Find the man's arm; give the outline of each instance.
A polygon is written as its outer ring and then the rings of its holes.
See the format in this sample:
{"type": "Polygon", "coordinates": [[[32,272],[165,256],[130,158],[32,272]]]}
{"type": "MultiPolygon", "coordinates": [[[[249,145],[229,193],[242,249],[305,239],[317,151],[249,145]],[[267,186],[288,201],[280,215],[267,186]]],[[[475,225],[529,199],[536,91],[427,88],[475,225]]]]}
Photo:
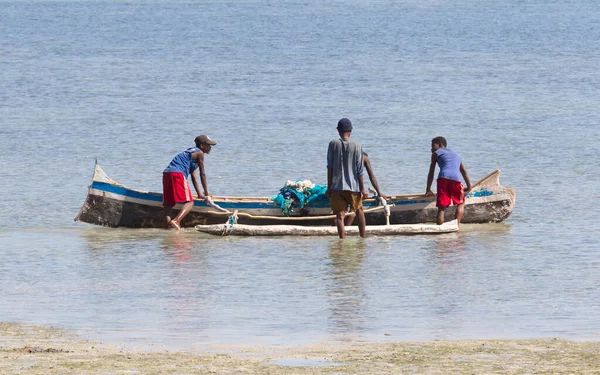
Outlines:
{"type": "Polygon", "coordinates": [[[201,194],[199,187],[198,180],[196,175],[196,171],[193,171],[191,174],[192,182],[195,189],[196,190],[198,199],[204,199],[205,197],[205,196],[201,194]]]}
{"type": "Polygon", "coordinates": [[[333,176],[333,141],[331,141],[328,146],[327,157],[327,188],[326,195],[329,199],[331,196],[331,188],[333,176]]]}
{"type": "Polygon", "coordinates": [[[360,190],[364,199],[368,198],[368,194],[364,187],[364,179],[362,175],[358,177],[359,187],[360,190]]]}
{"type": "Polygon", "coordinates": [[[435,169],[437,161],[437,155],[436,153],[432,153],[430,166],[427,180],[426,195],[433,195],[435,194],[431,191],[431,187],[433,182],[435,169]]]}
{"type": "Polygon", "coordinates": [[[465,192],[469,192],[472,188],[472,187],[467,171],[462,162],[461,161],[460,167],[460,171],[465,181],[467,186],[465,192]]]}
{"type": "Polygon", "coordinates": [[[364,199],[368,198],[368,194],[364,186],[364,159],[365,155],[362,150],[362,145],[358,144],[357,152],[358,158],[356,159],[358,159],[355,165],[357,169],[356,172],[357,177],[358,175],[358,180],[360,192],[362,195],[364,199]]]}
{"type": "Polygon", "coordinates": [[[201,184],[204,191],[204,195],[201,194],[198,185],[197,187],[198,182],[195,178],[195,174],[192,174],[192,179],[197,192],[199,198],[203,199],[204,197],[209,195],[207,184],[207,180],[205,172],[204,163],[204,153],[201,151],[199,151],[195,153],[196,155],[196,162],[198,166],[200,177],[201,184]]]}
{"type": "Polygon", "coordinates": [[[327,170],[327,187],[326,196],[329,198],[331,195],[331,188],[333,173],[333,169],[328,167],[327,170]]]}
{"type": "Polygon", "coordinates": [[[385,199],[387,199],[387,197],[381,193],[380,188],[379,190],[378,182],[375,176],[371,166],[369,157],[364,154],[363,153],[364,166],[367,172],[370,181],[374,189],[378,195],[379,196],[385,199]]]}

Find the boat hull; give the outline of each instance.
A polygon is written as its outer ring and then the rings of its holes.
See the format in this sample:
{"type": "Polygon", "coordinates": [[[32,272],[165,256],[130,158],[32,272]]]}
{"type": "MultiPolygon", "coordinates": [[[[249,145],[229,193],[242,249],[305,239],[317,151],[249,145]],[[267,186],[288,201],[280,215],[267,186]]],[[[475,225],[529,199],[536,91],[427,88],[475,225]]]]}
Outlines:
{"type": "MultiPolygon", "coordinates": [[[[92,224],[113,227],[150,228],[159,228],[163,226],[162,194],[131,189],[111,180],[97,163],[92,182],[89,187],[87,197],[75,220],[92,224]]],[[[194,227],[198,225],[224,224],[234,210],[238,210],[238,223],[252,225],[274,225],[331,226],[334,218],[326,201],[315,201],[307,216],[295,214],[288,217],[284,216],[281,209],[267,197],[213,197],[214,206],[202,200],[195,200],[193,208],[181,224],[185,227],[194,227]]],[[[486,223],[504,221],[512,212],[516,197],[514,189],[500,187],[498,169],[476,183],[466,199],[463,223],[486,223]]],[[[437,213],[435,202],[435,196],[429,197],[422,195],[399,195],[389,197],[390,213],[389,220],[390,224],[410,224],[435,222],[437,213]]],[[[386,218],[384,207],[379,205],[374,198],[364,200],[364,208],[367,225],[386,225],[386,218]]],[[[445,214],[446,222],[454,219],[454,207],[449,207],[445,214]]],[[[174,209],[174,215],[181,206],[177,205],[174,209]]]]}

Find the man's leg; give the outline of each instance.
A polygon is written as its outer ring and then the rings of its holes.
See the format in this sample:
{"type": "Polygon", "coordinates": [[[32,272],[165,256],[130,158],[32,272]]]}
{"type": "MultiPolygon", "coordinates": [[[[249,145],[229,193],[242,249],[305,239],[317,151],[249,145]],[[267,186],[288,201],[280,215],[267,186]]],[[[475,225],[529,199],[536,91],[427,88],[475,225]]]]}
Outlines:
{"type": "Polygon", "coordinates": [[[436,221],[437,225],[443,225],[445,218],[445,212],[446,208],[450,206],[452,202],[451,197],[449,190],[449,180],[443,179],[437,179],[437,189],[436,206],[438,207],[438,211],[436,221]]]}
{"type": "Polygon", "coordinates": [[[464,212],[464,208],[466,197],[461,183],[458,183],[455,187],[456,192],[454,193],[456,194],[460,197],[459,202],[462,202],[457,205],[455,213],[455,219],[457,220],[457,224],[460,225],[464,212]]]}
{"type": "Polygon", "coordinates": [[[348,204],[346,200],[343,195],[343,191],[332,191],[330,199],[330,204],[332,210],[336,216],[334,220],[337,228],[338,234],[341,239],[345,238],[345,223],[346,213],[348,209],[348,204]]]}
{"type": "Polygon", "coordinates": [[[178,230],[180,230],[181,225],[181,221],[185,218],[190,211],[194,204],[194,202],[193,201],[189,201],[184,204],[181,209],[179,213],[175,218],[170,221],[170,225],[178,230]]]}
{"type": "Polygon", "coordinates": [[[163,223],[165,229],[169,229],[170,224],[171,220],[171,214],[172,206],[168,205],[164,205],[164,209],[163,210],[164,214],[164,218],[163,223]]]}
{"type": "Polygon", "coordinates": [[[356,214],[353,214],[350,212],[346,215],[345,220],[345,226],[351,226],[353,223],[356,216],[356,214]]]}
{"type": "Polygon", "coordinates": [[[457,224],[460,225],[464,212],[464,200],[463,203],[460,204],[456,207],[455,218],[457,220],[457,224]]]}
{"type": "Polygon", "coordinates": [[[437,220],[436,219],[437,225],[441,225],[444,223],[445,207],[438,207],[437,220]]]}
{"type": "Polygon", "coordinates": [[[366,238],[366,221],[364,212],[362,208],[356,210],[356,215],[358,218],[359,233],[362,238],[366,238]]]}
{"type": "Polygon", "coordinates": [[[169,229],[171,220],[171,211],[173,207],[172,203],[173,193],[173,189],[172,185],[171,174],[167,173],[163,173],[162,179],[163,193],[163,225],[165,229],[169,229]],[[166,203],[168,200],[169,204],[166,203]]]}
{"type": "Polygon", "coordinates": [[[345,227],[344,223],[345,211],[339,211],[341,212],[336,212],[336,216],[335,220],[338,233],[340,239],[344,239],[345,237],[345,227]]]}

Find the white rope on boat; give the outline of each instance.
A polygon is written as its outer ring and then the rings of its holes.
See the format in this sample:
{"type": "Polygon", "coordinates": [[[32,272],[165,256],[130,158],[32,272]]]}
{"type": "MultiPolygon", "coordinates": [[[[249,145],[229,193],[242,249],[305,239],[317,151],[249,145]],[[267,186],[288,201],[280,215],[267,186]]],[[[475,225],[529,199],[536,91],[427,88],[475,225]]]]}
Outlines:
{"type": "Polygon", "coordinates": [[[231,213],[230,211],[221,207],[212,201],[212,199],[208,196],[206,196],[204,200],[206,204],[222,212],[231,213]]]}
{"type": "Polygon", "coordinates": [[[386,200],[382,197],[377,195],[376,191],[369,187],[369,191],[375,196],[378,201],[379,205],[384,207],[384,211],[386,216],[386,225],[390,225],[391,206],[395,205],[393,204],[388,204],[386,200]]]}
{"type": "Polygon", "coordinates": [[[237,214],[238,212],[239,211],[235,210],[234,211],[229,217],[227,221],[223,227],[223,231],[221,235],[222,236],[231,234],[235,224],[236,226],[238,218],[237,214]]]}
{"type": "Polygon", "coordinates": [[[390,226],[390,220],[391,210],[390,206],[384,198],[380,197],[379,196],[379,200],[380,204],[384,206],[384,210],[386,217],[386,225],[390,226]]]}

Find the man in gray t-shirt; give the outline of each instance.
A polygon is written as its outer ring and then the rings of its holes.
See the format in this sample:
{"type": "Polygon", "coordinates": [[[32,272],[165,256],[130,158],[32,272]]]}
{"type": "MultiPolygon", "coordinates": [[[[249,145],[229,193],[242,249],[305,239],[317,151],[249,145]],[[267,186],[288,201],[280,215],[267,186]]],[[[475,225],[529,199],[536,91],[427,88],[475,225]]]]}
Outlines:
{"type": "Polygon", "coordinates": [[[345,238],[345,230],[344,219],[349,205],[359,219],[359,231],[362,238],[366,237],[366,222],[362,206],[362,199],[369,197],[364,187],[363,178],[364,163],[361,143],[350,140],[352,125],[350,120],[346,118],[342,118],[338,123],[337,130],[341,138],[330,141],[327,156],[327,195],[330,199],[331,207],[336,216],[335,222],[338,230],[338,234],[340,238],[345,238]]]}

